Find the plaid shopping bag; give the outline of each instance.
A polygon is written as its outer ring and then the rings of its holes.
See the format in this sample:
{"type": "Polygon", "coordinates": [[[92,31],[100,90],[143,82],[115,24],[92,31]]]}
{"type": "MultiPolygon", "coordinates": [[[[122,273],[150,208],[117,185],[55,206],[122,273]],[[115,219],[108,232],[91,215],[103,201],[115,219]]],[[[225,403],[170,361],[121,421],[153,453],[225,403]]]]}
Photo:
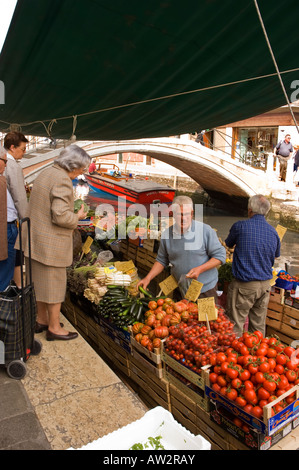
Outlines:
{"type": "Polygon", "coordinates": [[[34,288],[31,284],[21,290],[21,291],[11,284],[5,291],[0,293],[0,341],[4,343],[5,361],[5,365],[13,360],[20,359],[27,360],[32,349],[34,338],[34,330],[35,326],[37,309],[34,288]]]}

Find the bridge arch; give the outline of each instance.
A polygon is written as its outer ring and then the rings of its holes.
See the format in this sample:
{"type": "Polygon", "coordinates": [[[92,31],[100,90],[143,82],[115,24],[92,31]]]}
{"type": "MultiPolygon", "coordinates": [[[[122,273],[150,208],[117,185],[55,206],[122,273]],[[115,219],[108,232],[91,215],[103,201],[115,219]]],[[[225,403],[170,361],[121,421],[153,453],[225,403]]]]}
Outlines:
{"type": "Polygon", "coordinates": [[[196,182],[209,194],[214,195],[218,194],[226,198],[238,198],[247,200],[251,196],[260,192],[266,195],[270,193],[267,187],[265,172],[248,166],[237,161],[222,153],[207,148],[196,142],[177,138],[156,138],[154,139],[138,139],[138,140],[99,142],[88,144],[84,147],[91,156],[103,156],[118,153],[137,153],[144,154],[166,163],[178,169],[190,177],[196,182]]]}

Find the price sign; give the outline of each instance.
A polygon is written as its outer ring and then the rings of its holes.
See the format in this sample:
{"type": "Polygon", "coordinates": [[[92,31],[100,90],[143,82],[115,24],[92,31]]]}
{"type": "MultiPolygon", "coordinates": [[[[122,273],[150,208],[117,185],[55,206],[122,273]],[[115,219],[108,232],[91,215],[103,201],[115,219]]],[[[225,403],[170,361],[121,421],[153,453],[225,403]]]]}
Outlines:
{"type": "Polygon", "coordinates": [[[288,229],[278,224],[276,228],[276,230],[279,236],[280,240],[281,242],[283,238],[287,230],[288,229]]]}
{"type": "Polygon", "coordinates": [[[194,279],[193,279],[185,295],[185,298],[190,301],[196,302],[201,292],[201,290],[203,286],[203,284],[198,281],[194,279]]]}
{"type": "Polygon", "coordinates": [[[89,253],[90,249],[91,246],[93,242],[93,238],[89,236],[88,236],[82,248],[82,252],[85,254],[89,253]]]}
{"type": "Polygon", "coordinates": [[[198,320],[201,321],[209,321],[216,320],[218,316],[218,311],[215,306],[215,301],[214,297],[206,297],[208,298],[204,298],[198,299],[197,303],[198,307],[198,320]]]}
{"type": "Polygon", "coordinates": [[[176,280],[173,275],[171,275],[168,277],[163,281],[159,283],[159,286],[163,293],[167,296],[178,287],[178,284],[176,280]]]}
{"type": "Polygon", "coordinates": [[[122,272],[125,273],[126,273],[132,270],[133,269],[135,269],[135,266],[132,260],[127,261],[119,262],[118,261],[114,263],[115,266],[117,270],[122,272]]]}
{"type": "Polygon", "coordinates": [[[270,285],[271,287],[275,285],[276,283],[276,279],[277,281],[278,276],[274,275],[272,279],[270,281],[270,285]]]}

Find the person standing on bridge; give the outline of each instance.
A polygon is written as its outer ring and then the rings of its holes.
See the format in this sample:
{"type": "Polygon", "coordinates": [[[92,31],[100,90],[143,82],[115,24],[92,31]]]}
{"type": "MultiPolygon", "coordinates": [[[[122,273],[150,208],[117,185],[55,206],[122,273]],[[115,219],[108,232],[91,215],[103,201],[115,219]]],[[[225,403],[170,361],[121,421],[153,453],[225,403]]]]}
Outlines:
{"type": "MultiPolygon", "coordinates": [[[[23,157],[26,151],[27,138],[21,132],[9,132],[4,139],[4,147],[7,153],[7,164],[5,172],[5,176],[7,181],[7,187],[11,197],[9,201],[10,215],[10,220],[17,226],[18,221],[28,216],[28,202],[25,185],[23,170],[19,162],[23,157]]],[[[15,260],[15,266],[13,278],[18,288],[21,288],[21,252],[16,249],[14,254],[15,260]]],[[[12,252],[9,256],[13,256],[12,252]]]]}
{"type": "Polygon", "coordinates": [[[276,154],[278,158],[280,165],[280,179],[285,182],[286,180],[287,162],[291,159],[293,152],[293,147],[291,143],[291,138],[290,134],[286,134],[285,139],[277,144],[275,148],[276,150],[276,154]]]}
{"type": "Polygon", "coordinates": [[[226,313],[235,324],[234,329],[238,336],[242,335],[245,321],[248,317],[249,322],[248,331],[252,332],[257,330],[261,332],[265,335],[265,323],[270,293],[270,281],[273,277],[272,273],[272,269],[275,259],[280,256],[280,239],[277,232],[265,219],[270,209],[270,202],[262,195],[254,195],[249,199],[248,206],[248,219],[243,221],[236,222],[231,228],[228,236],[225,242],[228,248],[234,248],[232,268],[234,279],[229,285],[227,297],[226,313]]]}
{"type": "Polygon", "coordinates": [[[200,295],[200,297],[214,297],[215,301],[217,300],[218,266],[225,263],[226,257],[226,253],[225,249],[221,244],[215,231],[208,225],[193,219],[193,203],[192,199],[186,196],[179,196],[173,199],[172,207],[175,224],[167,229],[162,234],[160,244],[155,263],[149,273],[137,284],[147,288],[148,284],[167,267],[170,263],[172,274],[178,283],[182,294],[186,292],[192,279],[197,280],[203,284],[200,295]]]}

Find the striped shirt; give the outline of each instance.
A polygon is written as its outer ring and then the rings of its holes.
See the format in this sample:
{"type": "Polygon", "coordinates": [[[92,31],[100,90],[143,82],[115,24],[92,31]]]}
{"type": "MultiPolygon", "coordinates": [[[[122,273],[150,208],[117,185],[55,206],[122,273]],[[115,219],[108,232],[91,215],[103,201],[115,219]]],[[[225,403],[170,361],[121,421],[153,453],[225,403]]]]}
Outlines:
{"type": "Polygon", "coordinates": [[[274,264],[275,258],[280,256],[280,240],[276,230],[266,221],[264,215],[255,214],[254,216],[244,221],[238,221],[231,227],[230,232],[225,242],[229,248],[235,247],[233,256],[232,273],[236,279],[243,282],[247,282],[257,280],[267,280],[272,279],[272,268],[274,264]]]}

